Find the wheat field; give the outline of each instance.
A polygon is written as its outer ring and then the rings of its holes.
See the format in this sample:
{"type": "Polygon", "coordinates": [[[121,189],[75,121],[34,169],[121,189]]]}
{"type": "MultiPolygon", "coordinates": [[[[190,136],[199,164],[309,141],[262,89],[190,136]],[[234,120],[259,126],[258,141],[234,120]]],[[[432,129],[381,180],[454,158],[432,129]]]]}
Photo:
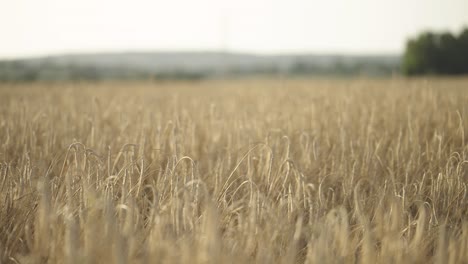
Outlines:
{"type": "Polygon", "coordinates": [[[0,84],[0,263],[428,263],[468,263],[468,134],[468,78],[407,80],[395,78],[386,80],[355,79],[351,80],[245,80],[186,82],[130,82],[0,84]]]}

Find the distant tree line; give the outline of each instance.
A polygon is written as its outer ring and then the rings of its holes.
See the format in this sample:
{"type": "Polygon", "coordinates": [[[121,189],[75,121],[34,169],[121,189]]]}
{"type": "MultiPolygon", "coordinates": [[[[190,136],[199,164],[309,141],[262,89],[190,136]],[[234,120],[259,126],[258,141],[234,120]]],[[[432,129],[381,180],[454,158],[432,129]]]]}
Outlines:
{"type": "Polygon", "coordinates": [[[99,55],[85,63],[80,61],[79,57],[74,61],[70,59],[61,61],[59,57],[51,58],[12,60],[0,61],[0,82],[24,82],[47,81],[74,81],[89,80],[93,81],[110,80],[200,80],[208,78],[239,78],[251,76],[283,76],[298,77],[321,76],[333,77],[348,76],[388,76],[400,71],[400,57],[394,56],[346,56],[334,55],[310,57],[294,56],[279,59],[248,64],[227,64],[222,67],[215,63],[211,66],[203,66],[202,62],[199,67],[187,67],[183,65],[167,67],[161,67],[147,66],[145,60],[135,63],[122,63],[118,54],[113,59],[119,63],[99,64],[99,55]]]}
{"type": "Polygon", "coordinates": [[[24,61],[4,61],[0,63],[0,81],[19,82],[46,81],[66,81],[70,80],[74,81],[85,80],[90,80],[113,79],[122,76],[121,78],[139,77],[140,75],[137,74],[129,75],[127,71],[119,69],[106,70],[91,66],[69,65],[59,65],[47,63],[35,63],[24,61]]]}
{"type": "Polygon", "coordinates": [[[319,65],[309,64],[298,60],[288,69],[287,74],[294,76],[331,76],[329,77],[338,76],[336,77],[345,76],[359,76],[380,77],[389,76],[399,71],[399,64],[384,59],[364,60],[364,59],[352,61],[347,61],[343,59],[337,58],[328,65],[319,65]]]}
{"type": "Polygon", "coordinates": [[[411,39],[407,42],[405,51],[402,62],[402,70],[405,75],[413,75],[440,74],[445,75],[468,74],[468,27],[457,36],[447,32],[441,33],[426,32],[421,34],[416,39],[411,39]]]}
{"type": "Polygon", "coordinates": [[[59,65],[52,63],[40,63],[24,61],[0,61],[0,82],[23,82],[46,81],[79,81],[124,80],[171,80],[175,79],[180,80],[199,80],[205,78],[205,72],[192,72],[174,69],[161,72],[153,72],[140,70],[131,68],[111,67],[101,67],[90,65],[75,65],[71,64],[65,65],[59,65]]]}
{"type": "Polygon", "coordinates": [[[300,59],[296,60],[287,67],[281,67],[277,65],[265,65],[248,68],[236,67],[227,68],[222,72],[217,72],[214,70],[205,70],[169,69],[156,71],[148,71],[131,68],[109,67],[101,67],[90,65],[59,65],[51,63],[40,63],[24,61],[0,61],[0,82],[23,82],[46,81],[74,81],[89,80],[93,81],[108,80],[200,80],[208,78],[217,78],[234,77],[284,75],[293,77],[310,76],[354,76],[358,75],[369,76],[387,76],[399,71],[399,60],[394,60],[396,62],[377,59],[369,60],[356,60],[346,61],[338,58],[325,65],[311,63],[300,59]]]}

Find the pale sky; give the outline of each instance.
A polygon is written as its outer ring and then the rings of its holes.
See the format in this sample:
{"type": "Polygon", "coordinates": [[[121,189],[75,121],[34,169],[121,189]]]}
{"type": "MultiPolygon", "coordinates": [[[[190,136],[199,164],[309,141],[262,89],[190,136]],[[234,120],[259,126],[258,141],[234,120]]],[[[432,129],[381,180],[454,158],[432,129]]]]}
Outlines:
{"type": "Polygon", "coordinates": [[[406,39],[423,30],[450,30],[456,33],[468,24],[468,0],[235,0],[73,0],[0,0],[0,58],[10,58],[70,53],[128,51],[225,50],[235,52],[264,53],[296,53],[300,52],[354,54],[401,53],[406,39]]]}

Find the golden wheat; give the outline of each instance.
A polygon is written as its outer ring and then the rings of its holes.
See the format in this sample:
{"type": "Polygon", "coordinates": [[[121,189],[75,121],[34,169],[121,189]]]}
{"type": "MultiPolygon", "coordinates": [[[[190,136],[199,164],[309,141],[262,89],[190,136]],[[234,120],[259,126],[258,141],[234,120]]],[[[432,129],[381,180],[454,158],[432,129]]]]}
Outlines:
{"type": "Polygon", "coordinates": [[[3,84],[0,89],[0,259],[2,263],[425,263],[460,263],[468,261],[467,144],[465,136],[468,126],[468,79],[358,80],[260,80],[157,83],[3,84]]]}

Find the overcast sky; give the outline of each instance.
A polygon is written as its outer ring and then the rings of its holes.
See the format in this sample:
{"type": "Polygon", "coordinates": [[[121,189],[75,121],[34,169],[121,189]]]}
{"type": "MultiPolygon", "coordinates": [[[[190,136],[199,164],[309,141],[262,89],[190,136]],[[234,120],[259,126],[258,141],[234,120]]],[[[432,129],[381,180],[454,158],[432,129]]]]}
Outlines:
{"type": "Polygon", "coordinates": [[[463,26],[468,26],[468,0],[234,0],[84,0],[0,0],[0,58],[7,58],[81,52],[139,51],[216,50],[261,53],[285,53],[298,52],[354,54],[401,53],[407,38],[423,30],[450,30],[457,33],[463,26]]]}

